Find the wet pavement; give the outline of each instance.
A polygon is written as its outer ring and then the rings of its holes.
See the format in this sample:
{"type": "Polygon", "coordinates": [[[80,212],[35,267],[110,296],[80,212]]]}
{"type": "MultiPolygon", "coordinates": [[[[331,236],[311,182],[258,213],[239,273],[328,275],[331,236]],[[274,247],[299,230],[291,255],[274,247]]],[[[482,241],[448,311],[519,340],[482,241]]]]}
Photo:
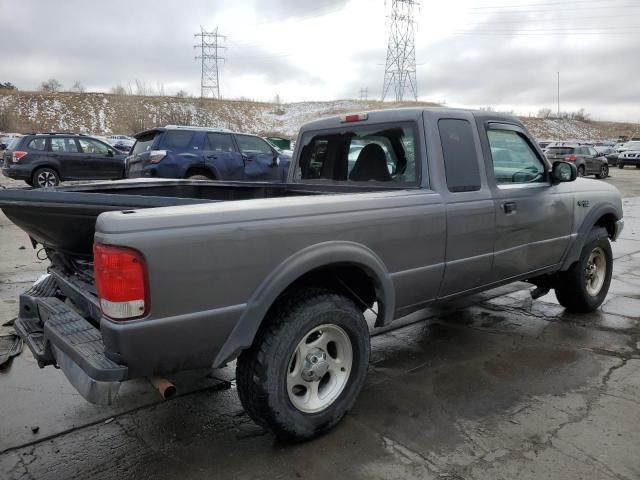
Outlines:
{"type": "MultiPolygon", "coordinates": [[[[28,350],[14,360],[10,369],[0,372],[0,478],[17,479],[261,478],[466,479],[640,479],[640,223],[640,197],[624,201],[626,226],[621,239],[614,244],[614,280],[603,308],[589,315],[566,314],[551,294],[532,302],[526,284],[519,283],[415,314],[372,337],[372,359],[367,383],[354,408],[334,431],[314,441],[298,445],[283,445],[247,418],[236,396],[233,365],[221,370],[189,372],[172,378],[181,392],[179,397],[164,403],[146,381],[127,383],[116,406],[106,408],[88,404],[70,387],[61,372],[50,367],[39,370],[28,350]]],[[[17,297],[43,270],[23,235],[0,216],[0,324],[15,315],[17,297]]]]}

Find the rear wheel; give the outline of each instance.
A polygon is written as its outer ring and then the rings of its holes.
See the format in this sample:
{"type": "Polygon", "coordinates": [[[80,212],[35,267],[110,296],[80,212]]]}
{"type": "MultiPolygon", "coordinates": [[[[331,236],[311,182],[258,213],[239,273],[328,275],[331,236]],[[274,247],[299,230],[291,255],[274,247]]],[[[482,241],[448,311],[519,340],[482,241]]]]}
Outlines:
{"type": "Polygon", "coordinates": [[[583,177],[585,174],[585,167],[584,165],[580,165],[577,170],[578,176],[583,177]]]}
{"type": "Polygon", "coordinates": [[[60,182],[59,177],[56,171],[50,168],[40,168],[35,171],[32,176],[32,183],[35,187],[39,188],[56,187],[60,182]]]}
{"type": "Polygon", "coordinates": [[[560,304],[568,310],[575,312],[590,312],[598,308],[602,303],[607,295],[611,280],[613,261],[612,252],[607,231],[603,228],[595,228],[589,235],[581,253],[580,259],[570,267],[567,271],[562,273],[555,289],[556,296],[560,304]]]}
{"type": "Polygon", "coordinates": [[[246,411],[255,422],[269,429],[282,439],[292,441],[306,440],[326,432],[338,423],[354,403],[365,381],[370,353],[368,326],[358,306],[349,298],[327,289],[312,288],[299,291],[287,298],[265,322],[251,347],[240,355],[237,364],[237,384],[239,397],[246,411]]]}
{"type": "Polygon", "coordinates": [[[598,173],[596,176],[596,178],[600,179],[607,178],[609,174],[609,168],[607,164],[603,164],[600,169],[599,175],[598,173]]]}

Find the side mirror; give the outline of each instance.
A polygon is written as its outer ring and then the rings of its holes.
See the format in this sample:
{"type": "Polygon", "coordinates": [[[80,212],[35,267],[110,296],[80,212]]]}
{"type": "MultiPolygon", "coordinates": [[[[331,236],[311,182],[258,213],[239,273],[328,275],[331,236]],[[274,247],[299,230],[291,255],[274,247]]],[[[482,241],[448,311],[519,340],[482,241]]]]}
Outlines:
{"type": "Polygon", "coordinates": [[[553,162],[551,175],[554,183],[569,182],[574,181],[577,177],[577,169],[575,164],[569,162],[559,161],[553,162]]]}

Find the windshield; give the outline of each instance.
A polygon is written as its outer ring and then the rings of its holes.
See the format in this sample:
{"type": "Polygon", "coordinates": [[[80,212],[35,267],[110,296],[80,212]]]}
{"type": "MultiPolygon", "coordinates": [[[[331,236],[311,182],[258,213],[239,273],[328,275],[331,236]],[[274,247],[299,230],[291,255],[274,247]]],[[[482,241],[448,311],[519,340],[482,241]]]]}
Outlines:
{"type": "Polygon", "coordinates": [[[640,150],[640,141],[634,141],[626,144],[625,144],[624,148],[625,148],[628,150],[640,150]]]}

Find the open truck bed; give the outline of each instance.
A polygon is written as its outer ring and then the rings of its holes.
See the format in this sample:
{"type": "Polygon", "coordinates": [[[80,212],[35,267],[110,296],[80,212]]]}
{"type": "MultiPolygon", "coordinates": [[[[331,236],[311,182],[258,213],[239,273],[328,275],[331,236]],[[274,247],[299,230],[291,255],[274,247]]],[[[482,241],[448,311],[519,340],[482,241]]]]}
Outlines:
{"type": "Polygon", "coordinates": [[[90,258],[96,220],[101,213],[109,211],[123,211],[149,208],[210,203],[261,198],[268,198],[319,193],[293,189],[289,186],[265,183],[231,182],[226,183],[183,180],[159,180],[155,179],[84,184],[45,189],[10,189],[0,190],[0,207],[8,218],[28,234],[33,241],[59,253],[77,258],[90,258]]]}

